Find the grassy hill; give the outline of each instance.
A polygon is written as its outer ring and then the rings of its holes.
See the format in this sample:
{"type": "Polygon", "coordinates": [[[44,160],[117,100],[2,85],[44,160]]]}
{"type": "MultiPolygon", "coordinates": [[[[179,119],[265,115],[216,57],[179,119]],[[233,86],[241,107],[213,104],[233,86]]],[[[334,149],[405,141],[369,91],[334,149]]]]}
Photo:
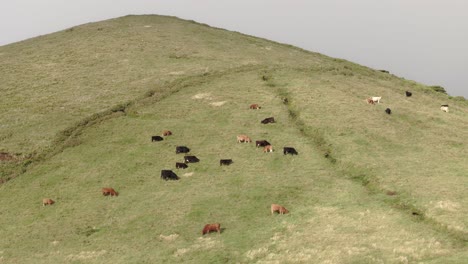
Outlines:
{"type": "Polygon", "coordinates": [[[79,26],[52,34],[0,47],[0,89],[1,93],[0,150],[16,156],[14,161],[0,161],[0,201],[0,263],[174,263],[467,263],[468,169],[468,106],[466,101],[453,99],[424,85],[342,60],[331,58],[294,47],[171,17],[155,16],[128,16],[79,26]],[[201,161],[184,170],[175,170],[175,163],[182,161],[183,154],[174,154],[177,145],[186,145],[201,161]],[[264,153],[252,143],[235,143],[238,134],[248,134],[253,140],[266,139],[273,145],[274,153],[264,153]],[[221,222],[222,234],[200,235],[203,225],[221,222]],[[173,169],[181,178],[178,182],[160,180],[161,169],[173,169]],[[290,214],[270,216],[270,203],[278,203],[290,210],[290,214]],[[160,142],[151,142],[151,136],[160,134],[165,128],[175,133],[160,142]],[[103,197],[99,189],[111,186],[121,194],[117,197],[103,197]],[[363,99],[372,96],[382,96],[382,104],[368,105],[363,99]],[[296,147],[298,156],[282,155],[283,146],[296,147]],[[259,122],[270,115],[276,118],[277,123],[264,125],[259,122]],[[55,205],[43,207],[41,202],[44,197],[55,199],[55,205]],[[231,166],[219,166],[219,159],[234,159],[231,166]],[[439,111],[440,104],[450,104],[450,113],[439,111]],[[261,110],[247,109],[251,103],[261,104],[261,110]],[[413,91],[413,97],[404,97],[405,90],[413,91]],[[392,109],[391,116],[383,112],[387,107],[392,109]]]}

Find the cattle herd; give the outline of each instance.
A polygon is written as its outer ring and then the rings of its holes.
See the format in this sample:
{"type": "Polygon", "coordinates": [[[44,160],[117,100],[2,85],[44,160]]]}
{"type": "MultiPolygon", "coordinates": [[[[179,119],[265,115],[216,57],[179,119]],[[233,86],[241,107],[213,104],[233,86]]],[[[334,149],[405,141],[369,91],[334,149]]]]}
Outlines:
{"type": "MultiPolygon", "coordinates": [[[[367,103],[372,105],[379,104],[382,97],[381,96],[379,97],[370,97],[365,100],[367,103]]],[[[449,111],[449,106],[446,104],[442,105],[441,105],[440,109],[443,111],[448,113],[449,111]]],[[[406,91],[405,93],[406,97],[410,97],[412,96],[412,92],[406,91]]],[[[385,112],[390,115],[391,113],[391,109],[386,107],[385,112]]]]}
{"type": "MultiPolygon", "coordinates": [[[[183,162],[176,162],[175,167],[178,169],[184,169],[189,168],[187,164],[200,162],[200,159],[193,155],[187,155],[191,150],[186,146],[176,146],[175,154],[186,154],[183,158],[183,162]]],[[[206,224],[202,231],[202,235],[204,235],[213,232],[221,233],[220,223],[213,223],[211,224],[206,224]]],[[[165,169],[161,171],[160,177],[164,180],[178,180],[180,179],[174,171],[165,169]]],[[[273,152],[273,146],[266,140],[256,140],[256,148],[263,147],[263,152],[273,152]]],[[[171,136],[172,132],[164,129],[160,135],[151,136],[151,142],[156,142],[163,141],[165,137],[171,136]]],[[[281,215],[290,212],[284,207],[277,204],[271,204],[271,212],[272,216],[276,212],[281,215]]],[[[101,189],[102,195],[105,196],[117,196],[120,194],[111,187],[106,187],[101,189]]],[[[252,141],[250,137],[246,135],[237,135],[237,143],[251,143],[252,141]]],[[[283,147],[283,154],[299,155],[294,147],[283,147]]],[[[221,166],[228,166],[233,163],[233,159],[220,159],[219,164],[221,166]]],[[[43,206],[52,205],[56,202],[49,198],[43,198],[43,206]]],[[[264,124],[275,123],[274,117],[269,117],[262,120],[261,123],[264,124]]],[[[257,104],[252,104],[248,109],[261,109],[261,107],[257,104]]]]}
{"type": "MultiPolygon", "coordinates": [[[[196,163],[201,161],[196,156],[190,155],[185,155],[183,161],[184,162],[176,162],[175,167],[178,169],[184,169],[188,168],[188,163],[196,163]]],[[[220,223],[213,223],[211,224],[206,224],[202,231],[202,235],[204,235],[213,232],[221,233],[220,223]]],[[[266,140],[256,140],[255,144],[257,148],[263,147],[263,152],[273,152],[273,146],[266,140]]],[[[171,170],[165,170],[161,170],[161,179],[166,180],[179,180],[180,178],[171,170]]],[[[290,212],[284,207],[277,204],[271,204],[271,214],[277,213],[281,215],[290,212]]],[[[151,141],[154,142],[163,141],[165,137],[172,135],[172,132],[168,130],[164,130],[161,134],[161,136],[157,135],[151,137],[151,141]]],[[[104,196],[118,196],[118,193],[112,188],[106,187],[101,189],[104,196]]],[[[237,143],[251,143],[252,141],[250,137],[246,135],[237,135],[237,143]]],[[[176,146],[176,154],[186,154],[190,152],[190,149],[186,146],[176,146]]],[[[366,103],[374,105],[379,104],[382,97],[372,97],[366,98],[366,103]]],[[[298,153],[296,149],[292,147],[283,147],[283,154],[298,155],[298,153]]],[[[221,166],[228,166],[233,163],[233,159],[220,159],[219,164],[221,166]]],[[[49,198],[44,198],[42,202],[43,206],[52,205],[56,202],[49,198]]],[[[274,117],[269,117],[262,120],[261,123],[264,124],[275,123],[274,117]]],[[[257,104],[252,104],[248,109],[261,109],[261,107],[257,104]]],[[[441,110],[445,112],[449,112],[448,105],[441,105],[441,110]]],[[[411,97],[412,93],[406,90],[405,94],[407,97],[411,97]]],[[[386,107],[385,111],[387,114],[391,114],[391,109],[386,107]]]]}

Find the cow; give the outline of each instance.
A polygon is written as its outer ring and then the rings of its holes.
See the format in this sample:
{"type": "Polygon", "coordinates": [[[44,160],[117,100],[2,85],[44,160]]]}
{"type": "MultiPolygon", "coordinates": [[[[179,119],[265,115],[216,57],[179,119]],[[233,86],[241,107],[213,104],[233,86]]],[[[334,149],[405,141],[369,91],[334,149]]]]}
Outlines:
{"type": "Polygon", "coordinates": [[[168,180],[179,180],[179,177],[171,170],[161,170],[161,178],[167,181],[168,180]]]}
{"type": "Polygon", "coordinates": [[[219,235],[221,232],[220,224],[218,223],[214,223],[212,224],[206,224],[203,229],[202,231],[202,235],[208,234],[209,233],[213,231],[218,232],[219,235]]]}
{"type": "Polygon", "coordinates": [[[224,165],[228,165],[227,166],[233,163],[232,159],[220,159],[220,166],[224,165]]]}
{"type": "Polygon", "coordinates": [[[385,70],[379,70],[380,72],[389,74],[389,71],[385,70]]]}
{"type": "Polygon", "coordinates": [[[372,97],[372,99],[374,102],[375,103],[380,103],[380,101],[382,97],[381,96],[379,97],[372,97]]]}
{"type": "Polygon", "coordinates": [[[257,104],[251,104],[249,108],[250,109],[261,109],[261,107],[257,104]]]}
{"type": "Polygon", "coordinates": [[[241,143],[242,142],[246,143],[250,143],[253,141],[246,135],[238,135],[237,138],[237,143],[241,143]]]}
{"type": "Polygon", "coordinates": [[[43,206],[50,205],[54,204],[56,202],[49,198],[44,198],[42,202],[43,204],[43,206]]]}
{"type": "Polygon", "coordinates": [[[176,162],[176,167],[177,169],[181,168],[184,169],[189,168],[187,167],[189,166],[184,163],[176,162]]]}
{"type": "Polygon", "coordinates": [[[163,130],[162,132],[162,136],[168,136],[172,135],[172,132],[168,130],[163,130]]]}
{"type": "Polygon", "coordinates": [[[161,141],[164,139],[160,136],[152,136],[151,139],[152,142],[157,141],[161,141]]]}
{"type": "Polygon", "coordinates": [[[298,155],[298,152],[294,149],[296,148],[290,147],[284,147],[283,152],[284,155],[289,154],[294,155],[298,155]]]}
{"type": "Polygon", "coordinates": [[[408,91],[405,92],[406,97],[411,97],[412,95],[412,93],[408,91]]]}
{"type": "Polygon", "coordinates": [[[371,99],[373,98],[366,98],[366,102],[369,104],[375,105],[375,102],[371,99]]]}
{"type": "Polygon", "coordinates": [[[449,111],[449,105],[441,105],[440,109],[443,111],[448,113],[449,111]]]}
{"type": "Polygon", "coordinates": [[[118,196],[118,192],[117,192],[112,188],[102,188],[102,194],[105,196],[111,195],[112,196],[118,196]]]}
{"type": "Polygon", "coordinates": [[[390,108],[386,108],[385,112],[390,115],[391,113],[391,109],[390,108]]]}
{"type": "Polygon", "coordinates": [[[273,215],[275,211],[276,212],[277,212],[282,215],[282,214],[286,214],[290,212],[284,207],[280,205],[276,204],[271,204],[271,215],[273,215]]]}
{"type": "Polygon", "coordinates": [[[270,145],[268,145],[264,147],[263,151],[264,153],[269,152],[273,152],[273,147],[270,145]]]}
{"type": "Polygon", "coordinates": [[[275,123],[274,117],[268,117],[261,121],[262,124],[275,123]]]}
{"type": "Polygon", "coordinates": [[[265,140],[260,140],[256,141],[256,147],[264,147],[268,145],[272,145],[267,141],[265,140]]]}
{"type": "Polygon", "coordinates": [[[185,163],[196,163],[200,161],[196,156],[184,156],[184,159],[185,163]]]}
{"type": "Polygon", "coordinates": [[[190,149],[188,147],[184,146],[176,146],[176,154],[182,153],[186,153],[190,152],[190,149]]]}

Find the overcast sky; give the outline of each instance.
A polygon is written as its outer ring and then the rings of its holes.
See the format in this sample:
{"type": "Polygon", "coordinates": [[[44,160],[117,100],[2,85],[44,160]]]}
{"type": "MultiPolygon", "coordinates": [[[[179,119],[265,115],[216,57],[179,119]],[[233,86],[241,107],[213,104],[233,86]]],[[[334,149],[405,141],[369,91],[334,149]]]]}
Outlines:
{"type": "Polygon", "coordinates": [[[281,0],[238,0],[232,1],[216,0],[44,0],[0,0],[0,46],[40,35],[47,34],[81,24],[132,14],[149,14],[170,15],[199,22],[218,27],[297,46],[307,50],[318,52],[332,57],[341,58],[377,69],[385,69],[398,76],[429,85],[441,85],[453,96],[461,95],[468,99],[468,0],[281,0]]]}

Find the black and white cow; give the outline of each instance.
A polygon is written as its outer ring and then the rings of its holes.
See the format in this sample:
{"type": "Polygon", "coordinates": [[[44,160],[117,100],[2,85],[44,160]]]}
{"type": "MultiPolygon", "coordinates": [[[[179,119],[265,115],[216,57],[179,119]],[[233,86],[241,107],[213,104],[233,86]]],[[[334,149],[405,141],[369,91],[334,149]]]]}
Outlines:
{"type": "Polygon", "coordinates": [[[171,170],[161,170],[161,178],[167,181],[168,180],[179,180],[179,177],[171,170]]]}
{"type": "Polygon", "coordinates": [[[190,149],[188,147],[184,146],[177,146],[176,149],[176,154],[182,153],[186,153],[190,152],[190,149]]]}
{"type": "Polygon", "coordinates": [[[294,149],[296,148],[290,147],[284,147],[283,152],[284,155],[289,154],[294,155],[298,155],[298,152],[294,149]]]}

